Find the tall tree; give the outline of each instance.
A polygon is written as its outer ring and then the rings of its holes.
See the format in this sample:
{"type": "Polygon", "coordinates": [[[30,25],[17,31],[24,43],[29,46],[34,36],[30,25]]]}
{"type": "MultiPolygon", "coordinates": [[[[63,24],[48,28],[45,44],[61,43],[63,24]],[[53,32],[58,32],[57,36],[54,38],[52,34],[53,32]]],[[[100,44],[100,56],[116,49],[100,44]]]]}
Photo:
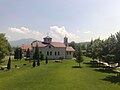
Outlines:
{"type": "Polygon", "coordinates": [[[33,67],[37,66],[36,65],[36,61],[34,59],[33,63],[33,67]]]}
{"type": "Polygon", "coordinates": [[[120,32],[117,32],[116,35],[117,40],[116,49],[116,55],[115,53],[116,58],[116,62],[118,62],[119,63],[119,67],[120,65],[120,32]]]}
{"type": "Polygon", "coordinates": [[[81,49],[81,47],[79,45],[78,48],[76,59],[76,62],[79,63],[79,67],[81,67],[80,63],[83,62],[82,54],[81,49]]]}
{"type": "Polygon", "coordinates": [[[75,48],[75,52],[73,54],[74,57],[76,57],[77,48],[77,44],[73,41],[68,45],[71,46],[74,50],[75,48]]]}
{"type": "Polygon", "coordinates": [[[41,52],[40,56],[40,60],[44,60],[44,56],[41,52]]]}
{"type": "Polygon", "coordinates": [[[93,53],[92,49],[93,51],[92,47],[93,41],[92,39],[91,41],[88,45],[87,43],[86,54],[86,56],[92,58],[92,51],[93,53]]]}
{"type": "Polygon", "coordinates": [[[20,47],[19,52],[20,56],[19,58],[21,61],[22,57],[22,49],[20,47]]]}
{"type": "Polygon", "coordinates": [[[33,55],[34,62],[33,63],[33,67],[35,67],[35,60],[37,60],[37,65],[39,66],[40,65],[40,61],[39,60],[40,56],[38,44],[36,44],[35,51],[33,55]]]}
{"type": "Polygon", "coordinates": [[[28,47],[26,54],[26,58],[30,58],[30,49],[28,47]]]}
{"type": "Polygon", "coordinates": [[[36,44],[35,51],[33,55],[33,59],[38,60],[40,57],[39,49],[38,44],[36,44]]]}
{"type": "Polygon", "coordinates": [[[8,64],[7,65],[7,69],[10,70],[11,68],[11,58],[9,56],[8,64]]]}
{"type": "Polygon", "coordinates": [[[22,49],[17,47],[14,53],[14,59],[18,59],[17,60],[22,58],[22,49]]]}
{"type": "Polygon", "coordinates": [[[37,62],[37,66],[40,66],[40,60],[38,58],[37,62]]]}
{"type": "Polygon", "coordinates": [[[116,48],[117,40],[115,36],[116,35],[110,35],[112,36],[108,37],[109,38],[105,40],[103,44],[102,55],[103,58],[105,62],[111,63],[115,63],[116,62],[115,58],[116,48]]]}
{"type": "Polygon", "coordinates": [[[9,45],[9,44],[5,36],[5,34],[1,33],[0,34],[0,63],[4,57],[8,54],[9,54],[9,49],[8,51],[9,45]]]}

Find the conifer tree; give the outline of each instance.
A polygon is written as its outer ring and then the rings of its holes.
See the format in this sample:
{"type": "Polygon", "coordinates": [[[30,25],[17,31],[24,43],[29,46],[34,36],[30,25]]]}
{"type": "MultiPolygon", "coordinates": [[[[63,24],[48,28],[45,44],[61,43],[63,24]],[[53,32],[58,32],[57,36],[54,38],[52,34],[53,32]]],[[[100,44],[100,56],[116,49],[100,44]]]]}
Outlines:
{"type": "Polygon", "coordinates": [[[33,63],[33,67],[35,67],[36,66],[35,61],[36,60],[37,60],[37,64],[39,67],[40,63],[39,56],[40,56],[38,44],[36,44],[35,51],[33,55],[33,59],[34,59],[33,63]]]}
{"type": "Polygon", "coordinates": [[[18,59],[16,60],[20,59],[21,61],[22,57],[22,49],[17,47],[14,53],[14,59],[18,59]]]}
{"type": "Polygon", "coordinates": [[[19,56],[20,61],[22,58],[22,49],[20,47],[19,52],[20,56],[19,54],[20,58],[19,56]]]}
{"type": "Polygon", "coordinates": [[[35,67],[36,66],[35,59],[33,62],[33,67],[35,67]]]}
{"type": "Polygon", "coordinates": [[[28,47],[26,54],[26,58],[30,58],[30,49],[28,47]]]}
{"type": "Polygon", "coordinates": [[[40,60],[44,60],[44,56],[41,52],[40,56],[40,60]]]}
{"type": "Polygon", "coordinates": [[[16,60],[20,59],[20,52],[18,46],[15,51],[14,58],[14,59],[18,59],[16,60]]]}
{"type": "Polygon", "coordinates": [[[37,66],[40,66],[40,60],[38,58],[37,62],[37,66]]]}
{"type": "Polygon", "coordinates": [[[11,68],[11,58],[9,56],[8,64],[7,65],[7,69],[10,70],[11,68]]]}
{"type": "Polygon", "coordinates": [[[79,45],[78,48],[76,59],[76,62],[79,63],[79,67],[81,67],[80,64],[83,60],[82,55],[81,49],[79,45]]]}
{"type": "Polygon", "coordinates": [[[35,51],[33,55],[33,59],[38,60],[40,55],[39,50],[38,44],[36,44],[35,51]]]}

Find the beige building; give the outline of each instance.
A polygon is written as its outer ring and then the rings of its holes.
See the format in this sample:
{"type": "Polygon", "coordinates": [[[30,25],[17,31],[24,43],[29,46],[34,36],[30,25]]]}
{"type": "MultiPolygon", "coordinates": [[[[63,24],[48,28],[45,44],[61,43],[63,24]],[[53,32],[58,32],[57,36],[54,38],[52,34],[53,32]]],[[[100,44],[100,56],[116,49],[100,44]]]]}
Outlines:
{"type": "Polygon", "coordinates": [[[44,58],[48,57],[46,58],[50,59],[58,59],[62,58],[65,59],[69,59],[73,58],[73,52],[75,51],[72,47],[68,46],[68,38],[66,37],[64,37],[64,43],[58,42],[52,42],[52,38],[48,36],[47,35],[44,39],[43,37],[44,41],[43,42],[37,41],[32,42],[31,44],[32,50],[31,56],[32,58],[34,51],[35,53],[35,47],[38,46],[39,48],[39,52],[43,54],[44,58]]]}

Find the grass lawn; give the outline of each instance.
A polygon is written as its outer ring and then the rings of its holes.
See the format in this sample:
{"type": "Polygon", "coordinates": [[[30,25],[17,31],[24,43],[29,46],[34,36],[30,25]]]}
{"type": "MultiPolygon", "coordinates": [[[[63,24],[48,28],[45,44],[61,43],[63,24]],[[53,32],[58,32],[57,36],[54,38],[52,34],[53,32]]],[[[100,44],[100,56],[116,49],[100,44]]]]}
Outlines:
{"type": "MultiPolygon", "coordinates": [[[[99,68],[92,68],[90,64],[84,64],[90,61],[90,58],[88,58],[84,57],[84,62],[81,64],[82,68],[72,68],[72,66],[74,66],[78,65],[75,61],[71,60],[65,60],[61,62],[63,63],[56,63],[52,61],[49,61],[49,63],[47,65],[42,61],[40,66],[38,67],[33,68],[32,65],[32,63],[30,63],[27,61],[22,60],[20,61],[12,61],[12,69],[9,71],[1,71],[0,69],[0,90],[120,90],[120,82],[117,78],[115,73],[104,72],[104,71],[99,68]],[[19,69],[15,69],[14,66],[16,63],[20,67],[19,69]],[[22,64],[26,63],[27,65],[25,66],[22,64]]],[[[5,64],[4,62],[3,64],[5,64]]]]}

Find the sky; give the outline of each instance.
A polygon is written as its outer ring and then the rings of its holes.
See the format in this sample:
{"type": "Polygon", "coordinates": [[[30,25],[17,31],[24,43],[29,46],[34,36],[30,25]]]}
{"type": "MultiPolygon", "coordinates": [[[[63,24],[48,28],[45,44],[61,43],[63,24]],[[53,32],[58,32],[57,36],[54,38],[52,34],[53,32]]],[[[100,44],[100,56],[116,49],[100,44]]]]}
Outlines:
{"type": "Polygon", "coordinates": [[[53,38],[53,41],[58,41],[63,42],[63,37],[67,36],[69,40],[69,42],[73,41],[78,42],[84,42],[92,40],[90,39],[95,39],[101,37],[99,38],[104,39],[108,37],[112,34],[114,34],[120,30],[120,0],[0,0],[0,33],[5,33],[8,40],[10,41],[17,40],[25,38],[31,38],[36,39],[42,41],[44,37],[48,34],[49,36],[53,38]]]}

